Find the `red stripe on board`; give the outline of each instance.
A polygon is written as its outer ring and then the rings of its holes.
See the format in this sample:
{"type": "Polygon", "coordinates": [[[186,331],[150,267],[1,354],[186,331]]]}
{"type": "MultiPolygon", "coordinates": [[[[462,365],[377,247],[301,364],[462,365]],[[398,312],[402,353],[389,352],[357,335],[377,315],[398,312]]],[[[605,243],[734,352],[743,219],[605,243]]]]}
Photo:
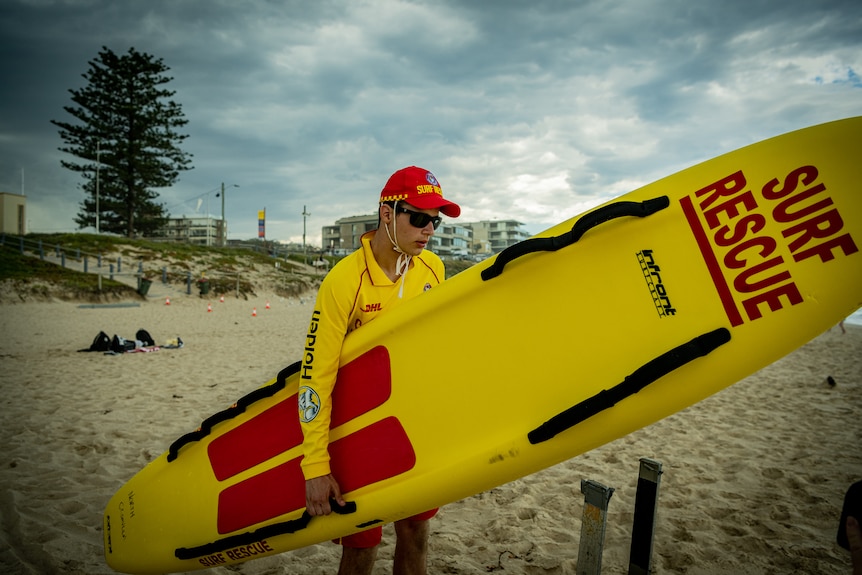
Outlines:
{"type": "MultiPolygon", "coordinates": [[[[357,489],[406,472],[415,465],[416,459],[411,443],[399,421],[393,417],[388,417],[330,444],[331,465],[333,473],[345,494],[357,489]]],[[[218,533],[223,534],[246,528],[250,526],[305,507],[305,482],[300,466],[301,456],[226,489],[219,494],[218,513],[218,533]]]]}
{"type": "Polygon", "coordinates": [[[222,481],[273,457],[301,443],[303,438],[298,417],[297,395],[295,394],[285,400],[266,410],[254,418],[212,441],[208,447],[208,454],[214,474],[218,480],[222,481]]]}
{"type": "MultiPolygon", "coordinates": [[[[214,474],[220,482],[301,444],[303,438],[298,417],[297,395],[295,394],[234,429],[215,439],[208,445],[208,454],[214,474]]],[[[363,414],[385,403],[391,395],[391,377],[388,350],[382,346],[378,346],[340,368],[333,394],[333,407],[330,427],[334,428],[363,414]]]]}
{"type": "Polygon", "coordinates": [[[690,196],[679,199],[682,209],[696,240],[705,263],[710,274],[727,316],[733,327],[741,325],[743,321],[723,274],[708,237],[693,207],[690,196]]]}

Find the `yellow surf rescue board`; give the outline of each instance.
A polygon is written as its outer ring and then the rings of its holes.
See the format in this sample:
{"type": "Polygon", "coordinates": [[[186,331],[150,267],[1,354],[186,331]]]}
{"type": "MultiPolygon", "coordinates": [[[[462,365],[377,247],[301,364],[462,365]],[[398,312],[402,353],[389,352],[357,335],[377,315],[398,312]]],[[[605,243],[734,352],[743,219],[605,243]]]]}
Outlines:
{"type": "Polygon", "coordinates": [[[351,334],[344,345],[331,432],[332,467],[350,503],[341,513],[314,519],[305,514],[296,390],[303,375],[298,363],[182,438],[124,485],[108,503],[103,519],[106,562],[116,570],[131,573],[185,571],[228,564],[295,549],[395,520],[481,492],[576,456],[685,408],[773,362],[824,331],[862,305],[862,118],[852,118],[797,131],[740,149],[658,181],[503,251],[351,334]]]}

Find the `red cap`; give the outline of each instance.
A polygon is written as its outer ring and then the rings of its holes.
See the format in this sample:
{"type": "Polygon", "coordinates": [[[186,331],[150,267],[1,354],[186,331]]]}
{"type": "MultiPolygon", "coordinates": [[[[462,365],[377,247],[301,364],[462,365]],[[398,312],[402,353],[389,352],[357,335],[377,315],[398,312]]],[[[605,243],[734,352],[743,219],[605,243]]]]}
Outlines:
{"type": "Polygon", "coordinates": [[[419,209],[438,209],[446,216],[455,218],[460,215],[461,210],[458,205],[443,198],[442,189],[436,178],[430,171],[415,166],[411,166],[397,171],[390,177],[381,193],[380,202],[403,201],[419,209]]]}

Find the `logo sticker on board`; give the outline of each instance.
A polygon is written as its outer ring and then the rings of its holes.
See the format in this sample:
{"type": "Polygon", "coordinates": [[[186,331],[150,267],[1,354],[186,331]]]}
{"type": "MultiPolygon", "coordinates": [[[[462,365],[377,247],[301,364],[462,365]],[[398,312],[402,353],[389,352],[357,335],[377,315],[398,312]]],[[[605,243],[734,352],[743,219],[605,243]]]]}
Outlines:
{"type": "Polygon", "coordinates": [[[653,301],[659,316],[664,317],[675,315],[677,310],[672,305],[667,288],[662,280],[661,271],[660,267],[656,262],[653,251],[648,249],[636,253],[637,257],[653,301]]]}

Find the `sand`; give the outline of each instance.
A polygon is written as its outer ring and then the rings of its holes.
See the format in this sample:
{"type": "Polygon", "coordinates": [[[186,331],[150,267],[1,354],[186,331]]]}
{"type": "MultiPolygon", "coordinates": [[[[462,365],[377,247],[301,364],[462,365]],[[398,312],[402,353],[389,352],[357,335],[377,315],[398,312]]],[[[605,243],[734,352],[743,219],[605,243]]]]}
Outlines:
{"type": "MultiPolygon", "coordinates": [[[[849,555],[834,543],[840,508],[847,487],[862,476],[862,326],[846,325],[847,334],[835,327],[787,357],[697,405],[603,447],[526,478],[444,507],[433,521],[429,573],[485,573],[536,574],[575,573],[583,508],[582,478],[615,488],[609,507],[603,573],[627,573],[639,457],[661,461],[663,468],[653,560],[653,573],[849,574],[849,555]]],[[[173,297],[169,307],[158,294],[137,306],[82,308],[76,303],[32,303],[0,305],[0,439],[0,573],[11,575],[35,573],[112,574],[103,559],[101,521],[106,500],[131,476],[166,449],[172,441],[297,359],[312,302],[277,298],[203,300],[195,296],[173,297]],[[186,342],[184,348],[115,356],[75,351],[88,346],[99,330],[132,338],[139,327],[148,330],[159,344],[178,336],[186,342]]],[[[336,573],[340,549],[329,543],[211,571],[215,573],[270,574],[336,573]]],[[[390,573],[394,538],[390,527],[386,529],[375,574],[390,573]]]]}

